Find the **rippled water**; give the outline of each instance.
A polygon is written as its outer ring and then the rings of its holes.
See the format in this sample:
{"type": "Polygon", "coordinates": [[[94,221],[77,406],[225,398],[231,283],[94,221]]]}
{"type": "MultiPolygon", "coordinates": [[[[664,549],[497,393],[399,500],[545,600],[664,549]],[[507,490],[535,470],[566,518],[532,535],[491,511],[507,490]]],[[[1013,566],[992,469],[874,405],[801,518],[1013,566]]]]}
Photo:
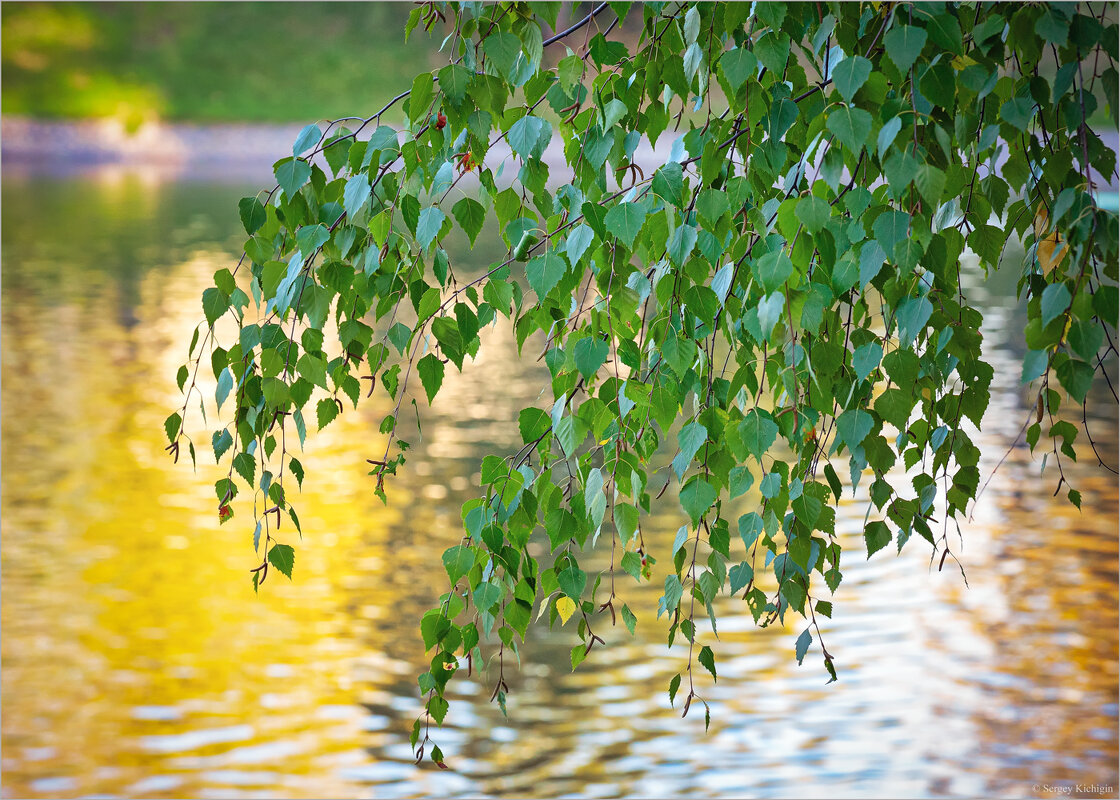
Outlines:
{"type": "MultiPolygon", "coordinates": [[[[213,510],[214,465],[173,466],[163,450],[162,420],[178,399],[173,377],[200,311],[199,294],[238,246],[235,201],[257,183],[201,181],[113,170],[71,177],[19,176],[9,170],[3,181],[2,410],[2,790],[5,797],[141,796],[245,797],[473,795],[516,796],[1046,796],[1046,786],[1095,785],[1116,796],[1117,775],[1117,484],[1079,441],[1080,463],[1066,471],[1085,499],[1083,513],[1052,497],[1056,476],[1021,446],[1013,447],[964,530],[962,554],[970,589],[949,565],[939,573],[920,539],[865,561],[858,535],[868,500],[845,498],[836,523],[848,547],[833,620],[821,625],[841,678],[829,687],[817,655],[798,668],[792,648],[799,628],[756,630],[740,600],[720,602],[719,683],[701,690],[713,708],[710,733],[697,713],[684,720],[667,704],[666,683],[682,666],[685,651],[665,649],[663,625],[652,617],[661,580],[624,590],[639,619],[636,638],[602,624],[611,648],[596,650],[575,674],[567,667],[573,633],[532,631],[512,678],[509,719],[487,702],[494,677],[458,681],[446,728],[438,738],[453,770],[414,767],[406,737],[420,705],[414,676],[425,668],[417,621],[446,583],[438,555],[458,538],[459,506],[474,493],[481,456],[519,446],[515,411],[537,398],[544,367],[519,361],[508,328],[487,333],[476,364],[448,378],[405,472],[389,486],[389,507],[374,498],[363,460],[378,451],[383,400],[346,415],[309,441],[305,490],[296,500],[305,531],[291,584],[277,575],[254,597],[247,576],[254,557],[245,513],[219,528],[213,510]]],[[[997,368],[981,467],[986,479],[1028,413],[1016,388],[1022,319],[1012,300],[1014,278],[1003,276],[980,292],[989,314],[985,348],[997,368]]],[[[1104,458],[1117,463],[1117,408],[1106,389],[1096,394],[1090,422],[1104,458]]],[[[664,551],[681,521],[665,510],[647,532],[664,551]]]]}

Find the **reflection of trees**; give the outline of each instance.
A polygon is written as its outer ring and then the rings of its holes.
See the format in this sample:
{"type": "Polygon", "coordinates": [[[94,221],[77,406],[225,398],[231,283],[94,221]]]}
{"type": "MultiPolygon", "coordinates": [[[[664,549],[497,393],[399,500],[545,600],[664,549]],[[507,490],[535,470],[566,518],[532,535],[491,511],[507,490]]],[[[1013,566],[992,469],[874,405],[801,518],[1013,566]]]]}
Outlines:
{"type": "MultiPolygon", "coordinates": [[[[225,257],[196,260],[169,273],[140,266],[145,250],[124,247],[115,268],[91,252],[43,253],[18,237],[13,247],[5,238],[3,362],[4,530],[3,678],[5,754],[47,745],[57,752],[49,759],[5,766],[5,789],[23,795],[36,777],[73,774],[83,790],[113,792],[160,769],[176,771],[173,741],[148,736],[210,730],[248,722],[258,745],[313,734],[296,757],[286,753],[284,774],[294,781],[319,771],[312,762],[348,745],[325,736],[333,725],[315,717],[322,703],[347,704],[352,696],[334,680],[340,670],[320,665],[344,663],[355,652],[330,623],[328,565],[313,556],[301,564],[303,579],[290,587],[275,584],[267,602],[254,603],[246,578],[249,530],[232,526],[216,531],[212,486],[216,470],[202,466],[196,476],[167,460],[160,422],[174,396],[174,365],[183,355],[165,350],[195,323],[194,297],[225,257]],[[133,282],[140,325],[132,328],[99,312],[119,298],[133,282]],[[136,719],[133,710],[154,705],[171,709],[168,719],[136,719]],[[168,321],[177,331],[163,337],[168,321]],[[39,269],[47,261],[58,274],[39,269]]],[[[243,742],[214,742],[190,753],[217,766],[243,742]]],[[[179,789],[197,795],[207,783],[201,773],[179,789]]],[[[306,781],[302,794],[318,795],[329,782],[306,781]]],[[[205,463],[205,436],[196,437],[205,463]]]]}
{"type": "MultiPolygon", "coordinates": [[[[918,616],[931,653],[951,677],[930,687],[935,715],[946,720],[967,719],[977,751],[969,756],[971,777],[960,775],[959,755],[946,740],[931,740],[927,757],[945,763],[956,779],[946,777],[937,791],[1030,795],[1033,783],[1116,783],[1117,601],[1117,492],[1114,478],[1099,466],[1083,435],[1078,443],[1078,464],[1063,462],[1067,477],[1083,493],[1084,514],[1053,493],[1057,478],[1052,453],[1046,475],[1039,475],[1044,447],[1034,457],[1021,440],[1014,444],[1030,411],[1019,383],[1023,312],[1014,305],[1013,289],[1001,295],[991,284],[985,329],[985,352],[996,371],[983,436],[982,480],[986,480],[1006,451],[1007,456],[976,507],[972,524],[965,526],[962,555],[972,587],[966,589],[959,580],[938,578],[942,595],[962,612],[948,617],[929,609],[918,616]]],[[[1114,402],[1106,389],[1090,396],[1089,421],[1102,456],[1111,464],[1118,462],[1114,402]]],[[[1080,423],[1080,409],[1062,410],[1080,423]]]]}
{"type": "MultiPolygon", "coordinates": [[[[974,676],[966,691],[990,793],[1021,793],[1035,781],[1116,784],[1117,601],[1116,485],[1109,475],[1093,468],[1091,453],[1082,453],[1082,463],[1065,471],[1088,499],[1084,516],[1046,489],[1054,480],[1039,480],[1038,465],[1017,452],[1003,466],[988,491],[995,518],[966,533],[969,575],[987,603],[951,583],[950,597],[967,611],[958,622],[988,646],[981,653],[959,646],[966,638],[947,630],[933,634],[933,646],[956,654],[974,676]]],[[[952,715],[964,701],[959,697],[943,697],[942,714],[952,715]]],[[[1115,436],[1106,446],[1115,455],[1115,436]]]]}
{"type": "Polygon", "coordinates": [[[83,299],[107,286],[114,287],[118,324],[127,330],[140,319],[140,289],[144,276],[154,269],[164,269],[181,262],[200,246],[212,247],[216,239],[223,244],[239,245],[242,237],[235,213],[237,196],[255,193],[259,187],[248,183],[226,187],[186,182],[165,182],[154,173],[105,167],[84,178],[6,177],[3,184],[5,295],[22,296],[24,292],[34,292],[50,307],[61,301],[83,299]]]}

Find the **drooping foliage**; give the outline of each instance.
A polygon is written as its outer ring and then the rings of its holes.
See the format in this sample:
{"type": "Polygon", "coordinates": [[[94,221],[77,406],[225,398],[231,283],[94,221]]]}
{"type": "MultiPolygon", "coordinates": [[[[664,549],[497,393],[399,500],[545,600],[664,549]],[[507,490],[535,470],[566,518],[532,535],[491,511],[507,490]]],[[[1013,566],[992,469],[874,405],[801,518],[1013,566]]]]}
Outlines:
{"type": "MultiPolygon", "coordinates": [[[[410,17],[409,32],[428,31],[448,61],[396,97],[408,119],[402,130],[381,122],[388,111],[306,127],[275,168],[276,186],[239,204],[248,240],[237,266],[219,271],[201,299],[204,315],[178,377],[185,404],[165,422],[172,453],[196,452],[183,418],[198,402],[197,374],[213,369],[222,426],[211,435],[214,457],[230,471],[215,487],[221,522],[240,507],[253,509],[254,589],[274,569],[292,577],[297,519],[290,492],[305,476],[294,445],[376,391],[395,404],[380,426],[385,454],[372,461],[372,492],[405,467],[408,445],[396,435],[402,407],[436,397],[449,370],[470,370],[483,330],[505,318],[527,358],[542,353],[552,378],[544,401],[513,418],[525,446],[481,462],[482,493],[462,507],[463,539],[443,554],[449,589],[419,624],[432,667],[418,678],[426,711],[413,730],[413,745],[443,765],[429,726],[445,720],[447,683],[459,667],[512,658],[531,624],[574,625],[573,669],[600,644],[599,625],[668,615],[668,641],[687,648],[687,663],[667,688],[674,703],[703,702],[696,664],[716,676],[718,642],[704,633],[717,594],[739,596],[758,625],[804,617],[795,658],[817,647],[832,678],[836,668],[819,632],[843,577],[834,508],[842,495],[863,486],[872,498],[864,533],[867,554],[919,537],[943,566],[981,479],[972,431],[984,418],[993,371],[982,353],[981,316],[962,292],[962,257],[993,271],[1013,238],[1026,245],[1017,288],[1029,303],[1022,380],[1033,401],[1025,440],[1056,459],[1058,488],[1081,503],[1060,470],[1082,428],[1058,409],[1082,404],[1116,339],[1117,214],[1099,208],[1096,190],[1116,174],[1116,157],[1093,128],[1117,125],[1117,23],[1109,6],[921,3],[602,3],[558,26],[559,3],[423,4],[410,17]],[[479,276],[464,278],[441,243],[456,226],[469,237],[500,236],[507,254],[479,276]],[[682,525],[670,552],[647,552],[642,528],[654,504],[677,501],[682,525]],[[632,609],[624,602],[626,581],[649,581],[657,561],[664,590],[657,609],[632,609]],[[584,570],[590,548],[610,549],[609,570],[584,570]],[[648,170],[635,160],[657,144],[670,155],[648,170]],[[214,326],[224,316],[237,320],[237,335],[220,341],[214,326]]],[[[504,706],[507,687],[499,673],[493,697],[504,706]]]]}

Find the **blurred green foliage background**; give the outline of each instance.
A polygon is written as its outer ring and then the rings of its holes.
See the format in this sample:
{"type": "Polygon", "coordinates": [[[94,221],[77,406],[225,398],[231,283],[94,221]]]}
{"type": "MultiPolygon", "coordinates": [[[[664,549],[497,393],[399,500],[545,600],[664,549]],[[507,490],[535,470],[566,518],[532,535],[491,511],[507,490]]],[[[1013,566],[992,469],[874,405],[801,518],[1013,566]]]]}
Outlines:
{"type": "Polygon", "coordinates": [[[281,122],[372,113],[419,72],[442,61],[421,31],[406,45],[403,34],[410,3],[298,3],[264,2],[123,3],[4,3],[2,9],[2,112],[39,117],[115,117],[133,128],[151,119],[210,121],[260,121],[281,122]]]}

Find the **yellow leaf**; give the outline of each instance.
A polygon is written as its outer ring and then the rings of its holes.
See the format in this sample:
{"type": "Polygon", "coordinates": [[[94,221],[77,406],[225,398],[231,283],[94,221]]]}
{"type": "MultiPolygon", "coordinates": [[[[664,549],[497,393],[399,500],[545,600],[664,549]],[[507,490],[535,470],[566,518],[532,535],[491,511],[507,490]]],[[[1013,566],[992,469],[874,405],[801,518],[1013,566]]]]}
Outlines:
{"type": "Polygon", "coordinates": [[[1048,275],[1061,265],[1069,251],[1068,246],[1055,230],[1046,236],[1049,220],[1047,211],[1044,205],[1040,203],[1036,212],[1034,223],[1035,233],[1037,241],[1036,253],[1042,273],[1048,275]]]}
{"type": "Polygon", "coordinates": [[[1056,269],[1065,258],[1068,252],[1068,248],[1056,232],[1038,242],[1037,254],[1042,273],[1047,275],[1056,269]]]}
{"type": "Polygon", "coordinates": [[[566,624],[576,609],[576,603],[567,596],[560,596],[556,601],[556,609],[562,621],[562,624],[566,624]]]}

